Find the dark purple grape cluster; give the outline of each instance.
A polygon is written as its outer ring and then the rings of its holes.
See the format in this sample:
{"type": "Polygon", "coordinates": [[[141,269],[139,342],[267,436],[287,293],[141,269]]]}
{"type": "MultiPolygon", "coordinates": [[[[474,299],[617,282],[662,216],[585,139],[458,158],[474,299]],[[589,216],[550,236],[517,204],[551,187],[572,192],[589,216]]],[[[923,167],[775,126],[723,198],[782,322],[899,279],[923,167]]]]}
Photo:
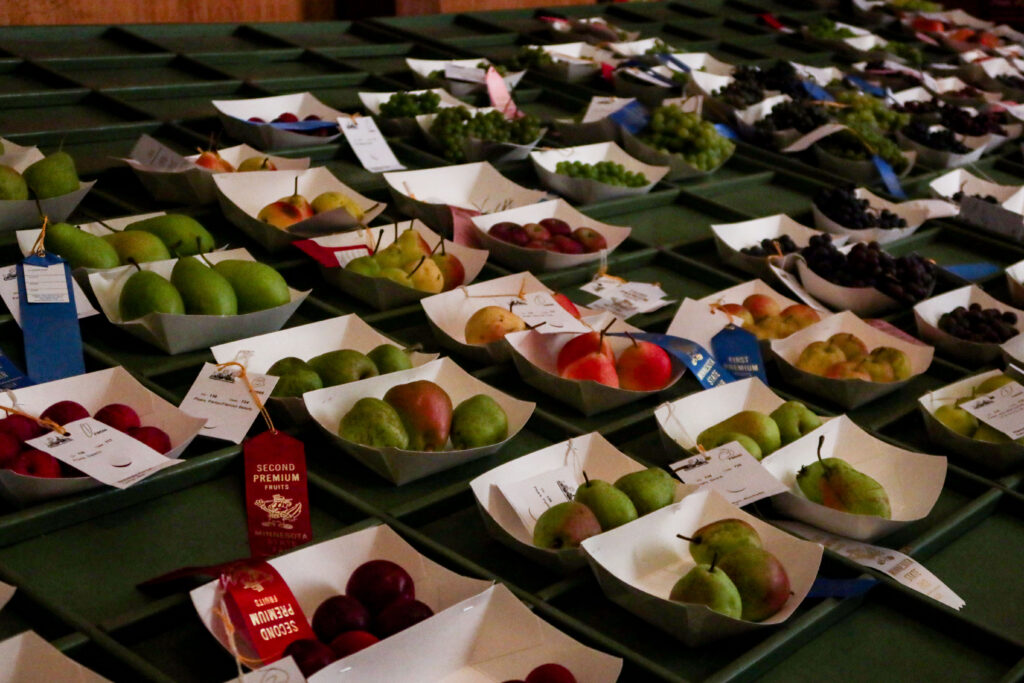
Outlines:
{"type": "Polygon", "coordinates": [[[997,76],[997,79],[1001,84],[1015,89],[1024,90],[1024,78],[1011,74],[1004,74],[997,76]]]}
{"type": "Polygon", "coordinates": [[[1001,124],[1001,119],[1006,115],[1001,112],[984,112],[972,116],[968,110],[946,104],[940,111],[942,125],[956,133],[972,136],[980,136],[992,133],[1000,135],[1006,135],[1006,131],[1001,124]]]}
{"type": "Polygon", "coordinates": [[[911,123],[903,128],[902,132],[907,138],[932,149],[958,154],[966,154],[971,150],[958,140],[950,129],[929,130],[929,126],[923,122],[917,121],[911,123]]]}
{"type": "Polygon", "coordinates": [[[783,235],[775,239],[765,238],[758,244],[741,249],[741,253],[751,256],[760,257],[765,257],[779,255],[780,251],[783,255],[796,252],[800,250],[789,235],[783,235]]]}
{"type": "Polygon", "coordinates": [[[964,88],[954,91],[947,91],[941,94],[945,96],[958,99],[979,99],[981,96],[981,91],[971,86],[965,86],[964,88]]]}
{"type": "Polygon", "coordinates": [[[953,201],[958,203],[962,201],[965,196],[969,196],[992,204],[999,204],[999,200],[995,196],[989,195],[981,195],[979,194],[967,195],[963,191],[959,191],[952,196],[953,201]]]}
{"type": "Polygon", "coordinates": [[[803,133],[809,132],[829,122],[830,118],[825,107],[818,104],[814,104],[809,101],[786,101],[775,105],[769,115],[762,121],[773,130],[779,131],[793,129],[803,133]]]}
{"type": "Polygon", "coordinates": [[[766,69],[748,65],[739,65],[732,74],[733,82],[716,92],[715,96],[736,108],[744,108],[757,103],[766,98],[766,91],[777,91],[796,99],[803,99],[808,97],[793,66],[784,60],[778,60],[766,69]]]}
{"type": "Polygon", "coordinates": [[[830,234],[812,236],[807,248],[803,249],[802,254],[808,265],[819,276],[840,286],[853,287],[873,287],[904,305],[910,306],[926,298],[933,289],[936,277],[934,264],[914,253],[896,258],[883,251],[877,242],[858,242],[847,255],[839,251],[832,242],[830,234]]]}
{"type": "Polygon", "coordinates": [[[820,211],[832,220],[849,229],[884,228],[882,229],[903,228],[907,226],[906,220],[884,208],[880,211],[870,206],[868,200],[858,198],[855,194],[855,186],[850,184],[831,188],[823,188],[816,193],[813,201],[820,211]]]}
{"type": "Polygon", "coordinates": [[[943,314],[939,319],[938,325],[940,329],[957,338],[972,342],[1000,344],[1017,335],[1018,331],[1015,327],[1018,315],[1010,311],[1001,311],[995,308],[983,309],[980,303],[973,303],[967,308],[960,306],[949,312],[943,314]]]}
{"type": "Polygon", "coordinates": [[[941,111],[943,104],[935,99],[928,99],[930,100],[910,101],[900,105],[895,105],[891,108],[896,112],[918,115],[923,115],[934,114],[941,111]]]}

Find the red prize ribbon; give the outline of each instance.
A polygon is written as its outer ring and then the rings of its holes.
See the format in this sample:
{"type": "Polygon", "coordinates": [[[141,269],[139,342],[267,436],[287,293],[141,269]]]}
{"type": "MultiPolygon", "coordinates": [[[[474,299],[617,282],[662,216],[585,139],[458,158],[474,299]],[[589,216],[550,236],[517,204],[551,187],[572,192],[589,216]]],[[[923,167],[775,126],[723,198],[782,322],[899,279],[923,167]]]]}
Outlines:
{"type": "Polygon", "coordinates": [[[481,215],[479,211],[452,206],[448,205],[452,216],[453,228],[453,237],[452,239],[455,243],[476,248],[480,248],[480,244],[475,227],[471,219],[472,217],[481,215]]]}
{"type": "Polygon", "coordinates": [[[501,112],[504,117],[509,120],[514,120],[525,115],[517,109],[515,104],[504,80],[492,65],[487,71],[485,81],[491,103],[494,108],[501,112]]]}

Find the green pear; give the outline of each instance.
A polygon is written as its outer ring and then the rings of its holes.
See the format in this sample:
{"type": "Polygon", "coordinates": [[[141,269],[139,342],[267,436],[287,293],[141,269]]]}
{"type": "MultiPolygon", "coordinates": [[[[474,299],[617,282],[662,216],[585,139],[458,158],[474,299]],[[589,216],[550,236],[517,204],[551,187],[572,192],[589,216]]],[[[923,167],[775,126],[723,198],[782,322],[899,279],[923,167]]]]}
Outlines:
{"type": "Polygon", "coordinates": [[[264,373],[279,378],[271,394],[274,397],[298,397],[307,392],[323,388],[323,382],[317,373],[304,361],[296,357],[285,357],[277,361],[264,373]]]}
{"type": "Polygon", "coordinates": [[[781,437],[779,427],[769,416],[757,411],[749,410],[744,410],[706,429],[697,436],[697,443],[706,449],[716,447],[712,444],[720,445],[727,442],[721,440],[723,433],[735,432],[746,435],[756,441],[763,457],[768,455],[780,447],[781,443],[781,437]]]}
{"type": "Polygon", "coordinates": [[[553,506],[544,511],[536,521],[533,534],[533,545],[546,549],[559,550],[569,548],[578,548],[581,542],[602,532],[602,528],[594,513],[587,505],[573,501],[567,501],[553,506]]]}
{"type": "Polygon", "coordinates": [[[354,350],[347,349],[327,352],[314,357],[308,361],[309,367],[319,375],[325,387],[330,387],[376,376],[379,374],[376,366],[365,354],[354,350]]]}
{"type": "Polygon", "coordinates": [[[172,259],[171,255],[164,243],[156,236],[150,233],[138,231],[132,232],[122,232],[105,235],[101,238],[106,241],[115,249],[122,264],[127,264],[132,262],[140,263],[172,259]]]}
{"type": "Polygon", "coordinates": [[[238,311],[237,299],[233,288],[226,278],[194,257],[188,256],[179,259],[172,270],[170,281],[180,293],[185,305],[185,309],[187,314],[225,316],[236,315],[238,311]]]}
{"type": "Polygon", "coordinates": [[[574,500],[584,504],[592,510],[597,518],[603,531],[607,531],[634,520],[638,517],[637,509],[626,494],[609,483],[602,480],[590,480],[584,471],[585,483],[579,486],[575,493],[574,500]]]}
{"type": "Polygon", "coordinates": [[[663,469],[656,467],[646,469],[624,475],[615,481],[613,485],[627,495],[636,508],[638,515],[643,515],[671,504],[675,498],[676,481],[670,474],[663,469]]]}
{"type": "MultiPolygon", "coordinates": [[[[820,504],[846,513],[875,516],[887,519],[891,518],[891,508],[889,499],[882,485],[871,477],[861,472],[848,463],[837,458],[821,459],[821,451],[825,438],[821,436],[818,443],[818,457],[821,468],[820,477],[813,477],[820,491],[820,504]]],[[[802,491],[805,485],[810,486],[810,482],[801,485],[799,472],[797,478],[802,491]]]]}
{"type": "Polygon", "coordinates": [[[742,611],[741,596],[736,586],[726,573],[714,564],[716,556],[710,565],[699,564],[692,568],[673,585],[669,596],[670,600],[687,603],[705,605],[712,610],[734,619],[741,619],[742,611]]]}
{"type": "Polygon", "coordinates": [[[994,392],[1003,386],[1015,380],[1011,377],[1005,374],[989,377],[973,389],[974,396],[980,396],[994,392]]]}
{"type": "Polygon", "coordinates": [[[28,187],[22,175],[13,168],[6,165],[0,165],[0,200],[28,200],[28,187]]]}
{"type": "Polygon", "coordinates": [[[238,304],[238,313],[243,314],[272,308],[286,304],[292,300],[287,283],[277,270],[266,264],[255,261],[236,259],[224,259],[216,262],[212,267],[228,280],[235,292],[238,304]]]}
{"type": "Polygon", "coordinates": [[[44,246],[46,250],[59,255],[67,261],[72,268],[114,268],[122,264],[115,248],[102,238],[83,231],[67,223],[56,223],[47,226],[44,241],[44,246]]]}
{"type": "Polygon", "coordinates": [[[413,368],[408,353],[396,345],[386,343],[378,346],[371,350],[367,355],[369,359],[373,362],[380,374],[384,374],[413,368]]]}
{"type": "Polygon", "coordinates": [[[499,443],[508,437],[508,420],[505,411],[493,398],[485,394],[477,394],[463,401],[456,406],[452,414],[450,436],[454,449],[465,449],[481,447],[499,443]]]}
{"type": "Polygon", "coordinates": [[[44,199],[64,195],[79,189],[80,184],[73,158],[67,152],[59,151],[29,165],[22,174],[27,185],[38,199],[44,199]]]}
{"type": "Polygon", "coordinates": [[[364,445],[379,448],[390,448],[407,449],[409,441],[408,435],[398,414],[389,404],[380,399],[367,397],[358,400],[342,419],[339,426],[339,437],[364,445]]]}
{"type": "Polygon", "coordinates": [[[213,236],[197,221],[192,217],[180,214],[166,214],[134,222],[128,225],[124,230],[129,231],[141,230],[156,235],[169,249],[179,256],[185,256],[209,252],[216,246],[213,236]]]}
{"type": "Polygon", "coordinates": [[[372,255],[366,255],[355,258],[345,266],[345,269],[367,277],[374,277],[378,276],[381,270],[380,263],[372,255]]]}
{"type": "Polygon", "coordinates": [[[716,555],[722,557],[738,549],[747,547],[760,548],[762,544],[759,534],[750,524],[743,520],[735,518],[725,518],[705,525],[698,529],[689,537],[678,535],[678,537],[690,542],[689,548],[691,555],[696,563],[708,565],[712,564],[716,555]]]}
{"type": "Polygon", "coordinates": [[[401,268],[407,260],[406,253],[398,243],[396,242],[379,251],[373,256],[382,270],[388,268],[401,268]]]}
{"type": "Polygon", "coordinates": [[[747,547],[736,549],[722,556],[719,561],[719,567],[733,582],[740,596],[742,605],[741,619],[752,621],[761,621],[770,617],[782,609],[791,594],[790,584],[787,572],[783,566],[773,554],[763,548],[747,547]]]}
{"type": "Polygon", "coordinates": [[[700,445],[707,450],[716,448],[734,441],[739,443],[743,448],[757,460],[761,460],[763,456],[760,447],[756,441],[745,434],[737,432],[721,432],[715,435],[716,438],[708,440],[700,445]]]}
{"type": "Polygon", "coordinates": [[[821,419],[800,401],[791,400],[784,403],[773,411],[770,416],[778,425],[782,445],[786,445],[822,425],[821,419]]]}
{"type": "Polygon", "coordinates": [[[1009,436],[985,423],[980,423],[972,437],[973,439],[990,443],[1001,444],[1009,443],[1012,441],[1009,436]]]}
{"type": "Polygon", "coordinates": [[[140,270],[130,276],[122,289],[119,300],[120,317],[124,321],[134,320],[154,312],[173,314],[185,314],[184,302],[174,286],[166,279],[154,272],[140,270]]]}
{"type": "Polygon", "coordinates": [[[976,417],[965,410],[950,404],[946,404],[939,407],[933,414],[938,421],[948,428],[957,433],[970,438],[979,429],[979,423],[976,417]]]}
{"type": "Polygon", "coordinates": [[[406,287],[414,288],[413,284],[407,273],[401,267],[382,267],[378,275],[378,277],[384,278],[406,287]]]}

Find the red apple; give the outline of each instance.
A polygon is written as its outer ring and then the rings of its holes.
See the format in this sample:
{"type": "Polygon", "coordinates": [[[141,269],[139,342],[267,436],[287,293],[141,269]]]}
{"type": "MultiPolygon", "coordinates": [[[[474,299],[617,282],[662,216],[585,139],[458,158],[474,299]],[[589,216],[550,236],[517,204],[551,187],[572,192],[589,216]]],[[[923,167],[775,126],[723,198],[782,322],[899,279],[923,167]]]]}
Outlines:
{"type": "Polygon", "coordinates": [[[248,122],[259,123],[265,123],[267,122],[263,119],[259,117],[255,116],[248,118],[248,122]]]}
{"type": "Polygon", "coordinates": [[[563,375],[564,371],[570,364],[586,355],[599,351],[614,363],[614,354],[609,341],[601,332],[593,331],[584,333],[570,339],[559,351],[556,362],[556,369],[559,375],[563,375]]]}
{"type": "Polygon", "coordinates": [[[407,598],[397,600],[388,605],[373,618],[371,631],[380,638],[385,638],[412,626],[434,615],[432,608],[418,600],[407,598]]]}
{"type": "Polygon", "coordinates": [[[43,435],[47,430],[36,422],[36,421],[22,415],[10,414],[5,418],[0,420],[0,431],[9,434],[21,442],[43,435]]]}
{"type": "Polygon", "coordinates": [[[565,295],[561,293],[553,293],[552,295],[553,299],[571,315],[577,319],[581,319],[581,314],[573,302],[565,295]]]}
{"type": "Polygon", "coordinates": [[[512,242],[510,233],[512,229],[522,227],[516,223],[508,221],[505,221],[494,224],[489,228],[488,233],[497,239],[507,242],[512,242]]]}
{"type": "Polygon", "coordinates": [[[577,683],[575,676],[565,667],[556,663],[547,663],[534,668],[525,679],[525,683],[577,683]]]}
{"type": "Polygon", "coordinates": [[[508,241],[513,244],[519,246],[525,246],[530,241],[530,237],[523,227],[518,225],[508,228],[508,241]]]}
{"type": "Polygon", "coordinates": [[[310,114],[303,118],[303,121],[320,121],[321,119],[318,115],[314,114],[310,114]]]}
{"type": "Polygon", "coordinates": [[[94,417],[99,421],[123,432],[127,432],[130,429],[140,427],[141,423],[138,415],[134,409],[124,404],[108,404],[100,409],[94,417]]]}
{"type": "Polygon", "coordinates": [[[171,450],[172,446],[169,436],[159,428],[151,426],[142,426],[126,430],[128,435],[140,441],[161,454],[165,454],[171,450]]]}
{"type": "Polygon", "coordinates": [[[573,233],[571,227],[563,220],[556,218],[546,218],[537,222],[550,232],[552,236],[557,235],[569,236],[573,233]]]}
{"type": "Polygon", "coordinates": [[[317,637],[321,642],[330,643],[339,635],[348,631],[366,631],[370,621],[370,615],[367,609],[355,598],[345,595],[336,595],[326,599],[319,605],[314,613],[311,623],[312,628],[317,637]]]}
{"type": "Polygon", "coordinates": [[[308,678],[318,671],[332,663],[337,659],[332,649],[326,645],[314,639],[309,638],[292,641],[284,650],[283,656],[292,656],[302,675],[308,678]]]}
{"type": "Polygon", "coordinates": [[[358,600],[373,614],[378,612],[391,603],[401,598],[412,599],[416,596],[412,578],[402,567],[393,562],[381,559],[364,563],[355,569],[346,584],[346,594],[358,600]]]}
{"type": "Polygon", "coordinates": [[[584,253],[585,249],[581,243],[571,237],[563,235],[554,235],[551,241],[559,252],[569,254],[579,254],[584,253]]]}
{"type": "Polygon", "coordinates": [[[751,314],[755,321],[771,316],[778,315],[781,311],[781,307],[774,298],[764,294],[752,294],[743,301],[743,305],[751,314]]]}
{"type": "Polygon", "coordinates": [[[619,382],[621,388],[635,391],[654,391],[662,389],[669,383],[672,373],[672,368],[670,356],[664,349],[650,342],[642,341],[635,342],[620,353],[616,366],[619,382]]]}
{"type": "Polygon", "coordinates": [[[82,406],[76,402],[68,400],[60,401],[48,407],[40,416],[43,419],[49,419],[62,426],[71,422],[89,417],[89,412],[82,406]]]}
{"type": "Polygon", "coordinates": [[[9,468],[19,474],[42,478],[61,478],[61,472],[60,461],[51,455],[37,449],[32,448],[22,451],[18,454],[9,468]]]}
{"type": "Polygon", "coordinates": [[[561,374],[562,378],[578,380],[590,380],[613,387],[619,387],[619,380],[613,360],[601,352],[594,352],[577,359],[569,364],[561,374]]]}
{"type": "Polygon", "coordinates": [[[575,230],[572,235],[575,240],[581,244],[586,252],[591,253],[599,251],[603,249],[607,249],[607,242],[604,236],[592,228],[580,227],[575,230]]]}
{"type": "Polygon", "coordinates": [[[785,319],[789,319],[797,323],[801,329],[809,325],[820,321],[820,316],[818,312],[809,306],[802,304],[793,304],[784,309],[780,312],[780,316],[785,319]]]}
{"type": "Polygon", "coordinates": [[[525,230],[532,240],[543,241],[547,241],[553,236],[548,230],[538,223],[528,223],[523,225],[523,229],[525,230]]]}
{"type": "Polygon", "coordinates": [[[15,437],[5,432],[0,432],[0,468],[9,468],[22,450],[21,442],[15,437]]]}
{"type": "Polygon", "coordinates": [[[380,641],[375,635],[363,630],[353,630],[340,634],[330,642],[330,648],[338,659],[342,658],[380,641]]]}
{"type": "Polygon", "coordinates": [[[284,112],[272,121],[275,122],[284,122],[289,123],[298,122],[299,120],[296,114],[289,112],[284,112]]]}
{"type": "Polygon", "coordinates": [[[528,249],[533,249],[548,250],[552,246],[550,242],[545,241],[541,240],[531,240],[522,246],[528,249]]]}

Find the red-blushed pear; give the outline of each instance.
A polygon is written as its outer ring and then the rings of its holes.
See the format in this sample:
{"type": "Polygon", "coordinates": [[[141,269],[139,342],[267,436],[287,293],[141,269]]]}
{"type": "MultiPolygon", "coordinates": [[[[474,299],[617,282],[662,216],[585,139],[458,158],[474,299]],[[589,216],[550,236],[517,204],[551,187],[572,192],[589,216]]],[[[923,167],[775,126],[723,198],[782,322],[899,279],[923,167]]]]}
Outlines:
{"type": "Polygon", "coordinates": [[[237,168],[237,172],[268,171],[272,171],[277,170],[276,165],[266,156],[253,156],[242,161],[237,168]]]}
{"type": "Polygon", "coordinates": [[[278,228],[286,228],[296,223],[314,216],[314,212],[310,203],[305,197],[298,193],[298,177],[296,176],[293,194],[279,199],[265,206],[259,211],[257,218],[278,228]]]}
{"type": "Polygon", "coordinates": [[[689,538],[677,533],[677,537],[690,542],[689,549],[691,555],[695,562],[699,564],[711,565],[716,555],[723,557],[727,554],[744,547],[751,547],[758,548],[762,547],[760,536],[754,527],[744,520],[736,518],[723,518],[709,523],[699,528],[689,538]]]}
{"type": "Polygon", "coordinates": [[[608,248],[607,241],[604,236],[593,228],[583,227],[578,227],[572,234],[573,238],[582,245],[584,249],[587,253],[592,253],[608,248]]]}
{"type": "Polygon", "coordinates": [[[396,563],[388,560],[376,559],[363,563],[352,572],[346,586],[346,594],[356,599],[374,615],[389,604],[399,599],[411,599],[415,597],[415,589],[413,580],[406,570],[396,563]]]}
{"type": "Polygon", "coordinates": [[[384,638],[399,632],[431,617],[434,613],[430,607],[419,600],[408,598],[402,598],[391,603],[375,615],[371,623],[371,632],[379,638],[384,638]]]}
{"type": "Polygon", "coordinates": [[[861,358],[858,362],[857,369],[870,375],[871,381],[878,382],[892,382],[896,380],[895,373],[893,367],[890,363],[881,361],[871,356],[861,358]]]}
{"type": "Polygon", "coordinates": [[[906,379],[910,377],[912,373],[912,367],[908,356],[901,350],[891,347],[882,346],[873,349],[869,355],[870,358],[879,363],[888,363],[891,367],[894,375],[894,379],[898,381],[906,379]]]}
{"type": "Polygon", "coordinates": [[[309,677],[335,661],[337,657],[329,646],[311,638],[294,640],[285,649],[283,655],[292,657],[303,676],[309,677]]]}
{"type": "Polygon", "coordinates": [[[61,462],[51,455],[37,449],[30,448],[20,452],[14,460],[9,469],[19,474],[42,478],[61,478],[61,462]]]}
{"type": "Polygon", "coordinates": [[[199,149],[200,154],[194,163],[198,166],[209,169],[213,172],[234,172],[235,170],[231,163],[222,158],[215,149],[204,150],[199,149]]]}
{"type": "Polygon", "coordinates": [[[581,319],[581,315],[578,309],[575,305],[565,294],[559,293],[553,293],[552,298],[565,310],[576,319],[581,319]]]}
{"type": "Polygon", "coordinates": [[[0,420],[0,432],[5,432],[16,438],[20,443],[42,435],[46,433],[47,429],[38,424],[35,420],[22,415],[10,414],[5,418],[0,420]]]}
{"type": "Polygon", "coordinates": [[[20,441],[12,435],[5,432],[0,432],[0,468],[9,468],[22,449],[22,445],[20,441]]]}
{"type": "Polygon", "coordinates": [[[737,318],[740,322],[738,323],[745,328],[754,324],[754,318],[750,311],[740,304],[732,303],[722,304],[717,306],[718,310],[728,314],[735,324],[737,318]]]}
{"type": "Polygon", "coordinates": [[[579,358],[568,365],[561,374],[563,378],[582,381],[591,380],[612,387],[619,388],[619,378],[616,372],[614,361],[599,350],[579,358]]]}
{"type": "Polygon", "coordinates": [[[95,419],[122,432],[127,432],[129,429],[136,428],[141,426],[140,418],[134,409],[124,404],[108,404],[96,412],[95,419]]]}
{"type": "Polygon", "coordinates": [[[866,344],[854,334],[842,332],[831,335],[827,342],[841,349],[846,357],[847,361],[855,361],[860,359],[867,355],[868,351],[866,344]]]}
{"type": "Polygon", "coordinates": [[[524,683],[577,683],[577,679],[568,668],[556,663],[546,663],[535,667],[527,676],[524,683]]]}
{"type": "Polygon", "coordinates": [[[143,426],[130,429],[125,433],[143,443],[159,453],[165,454],[171,450],[172,445],[169,436],[162,430],[153,426],[143,426]]]}
{"type": "Polygon", "coordinates": [[[462,285],[465,281],[465,268],[462,262],[455,254],[447,254],[443,238],[439,241],[440,253],[432,253],[431,258],[438,267],[442,274],[444,283],[443,291],[449,291],[462,285]]]}
{"type": "Polygon", "coordinates": [[[556,361],[556,372],[563,377],[565,369],[572,363],[586,355],[597,352],[606,356],[614,364],[614,353],[610,343],[605,335],[607,331],[614,322],[614,320],[603,330],[584,333],[572,338],[559,350],[556,361]]]}
{"type": "Polygon", "coordinates": [[[370,620],[370,613],[356,598],[346,595],[335,595],[326,599],[316,608],[311,623],[312,630],[321,642],[330,643],[340,634],[350,631],[364,631],[368,628],[370,620]]]}
{"type": "Polygon", "coordinates": [[[330,641],[330,648],[338,659],[342,658],[365,648],[380,641],[379,638],[365,630],[352,630],[338,635],[337,637],[330,641]]]}
{"type": "Polygon", "coordinates": [[[474,312],[467,321],[464,330],[465,339],[467,344],[486,344],[501,340],[507,333],[527,330],[527,325],[523,320],[509,309],[493,305],[484,307],[474,312]]]}
{"type": "Polygon", "coordinates": [[[421,451],[438,451],[443,449],[449,437],[453,411],[452,401],[446,391],[436,383],[428,380],[418,380],[391,387],[383,397],[384,401],[393,407],[398,414],[405,428],[409,438],[409,449],[421,451]]]}
{"type": "Polygon", "coordinates": [[[779,315],[781,311],[781,307],[776,300],[769,296],[764,294],[752,294],[745,298],[742,305],[750,312],[755,321],[771,316],[779,315]]]}
{"type": "Polygon", "coordinates": [[[718,566],[732,580],[740,594],[742,605],[742,619],[752,621],[762,621],[777,613],[785,604],[791,594],[789,576],[780,561],[770,552],[761,548],[748,547],[736,549],[720,557],[718,566]]]}
{"type": "Polygon", "coordinates": [[[781,311],[780,316],[785,319],[789,319],[794,321],[798,324],[800,329],[809,325],[820,321],[820,314],[814,309],[804,304],[792,304],[781,311]]]}
{"type": "Polygon", "coordinates": [[[864,370],[858,369],[859,361],[843,361],[832,365],[825,371],[824,376],[831,379],[858,379],[866,381],[872,381],[871,375],[864,370]]]}
{"type": "Polygon", "coordinates": [[[825,341],[814,341],[803,349],[795,364],[796,367],[806,372],[822,376],[833,365],[847,360],[846,356],[841,348],[825,341]]]}
{"type": "Polygon", "coordinates": [[[601,533],[602,529],[594,512],[585,504],[574,501],[567,501],[555,505],[544,511],[537,519],[533,533],[533,542],[535,546],[546,549],[559,550],[578,547],[587,538],[601,533]]]}
{"type": "Polygon", "coordinates": [[[671,359],[665,350],[650,342],[633,340],[633,343],[621,352],[616,363],[616,368],[620,388],[636,391],[654,391],[662,389],[669,383],[672,373],[671,359]]]}
{"type": "Polygon", "coordinates": [[[64,425],[90,416],[89,412],[77,402],[65,400],[53,404],[41,413],[40,419],[48,419],[60,425],[64,425]]]}

